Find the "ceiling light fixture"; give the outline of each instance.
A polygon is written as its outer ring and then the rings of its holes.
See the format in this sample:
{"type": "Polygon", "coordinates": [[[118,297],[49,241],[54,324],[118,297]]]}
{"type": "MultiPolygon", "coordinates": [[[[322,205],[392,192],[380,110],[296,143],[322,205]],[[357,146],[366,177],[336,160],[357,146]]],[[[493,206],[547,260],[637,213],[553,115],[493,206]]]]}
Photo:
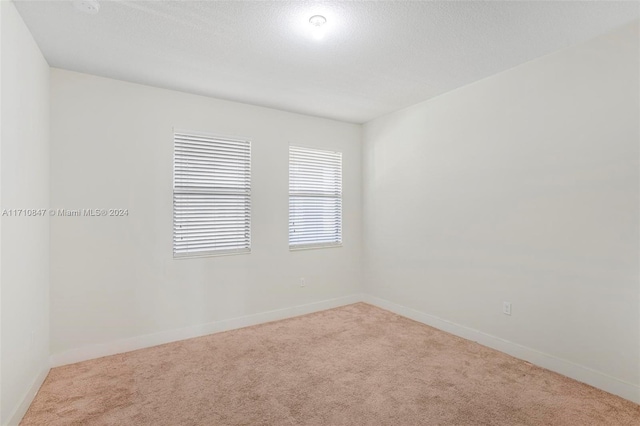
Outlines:
{"type": "Polygon", "coordinates": [[[313,38],[319,40],[323,38],[325,34],[325,28],[323,27],[327,21],[325,17],[321,15],[313,15],[309,20],[310,25],[311,23],[312,29],[311,33],[313,38]]]}
{"type": "Polygon", "coordinates": [[[318,27],[323,25],[326,23],[326,19],[324,16],[320,15],[313,15],[309,20],[310,23],[314,26],[318,27]]]}
{"type": "Polygon", "coordinates": [[[94,15],[98,13],[100,9],[100,5],[97,0],[75,0],[74,5],[76,9],[85,13],[94,15]]]}

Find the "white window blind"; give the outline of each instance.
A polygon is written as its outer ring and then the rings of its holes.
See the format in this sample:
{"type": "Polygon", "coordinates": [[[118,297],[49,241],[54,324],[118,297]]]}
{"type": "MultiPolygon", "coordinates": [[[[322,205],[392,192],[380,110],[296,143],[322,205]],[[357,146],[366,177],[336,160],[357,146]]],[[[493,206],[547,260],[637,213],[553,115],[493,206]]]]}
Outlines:
{"type": "Polygon", "coordinates": [[[289,146],[289,243],[290,249],[336,246],[342,244],[342,156],[341,152],[324,151],[306,148],[289,146]]]}
{"type": "Polygon", "coordinates": [[[249,141],[227,139],[178,131],[174,131],[174,194],[173,247],[174,257],[214,254],[244,253],[250,251],[250,226],[251,212],[250,207],[251,185],[251,147],[249,141]]]}

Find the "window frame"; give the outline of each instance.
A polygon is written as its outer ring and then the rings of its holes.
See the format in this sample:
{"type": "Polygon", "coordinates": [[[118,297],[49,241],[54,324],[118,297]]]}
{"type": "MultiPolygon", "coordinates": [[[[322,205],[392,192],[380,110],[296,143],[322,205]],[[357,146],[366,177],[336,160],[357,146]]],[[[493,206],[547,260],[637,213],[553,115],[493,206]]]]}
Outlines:
{"type": "MultiPolygon", "coordinates": [[[[252,245],[252,146],[251,139],[234,136],[228,136],[198,131],[173,128],[173,149],[172,214],[173,227],[172,232],[172,251],[174,259],[182,259],[250,254],[252,245]],[[177,195],[198,195],[196,194],[208,195],[213,197],[224,195],[236,195],[244,198],[247,206],[239,216],[245,219],[246,235],[245,239],[246,247],[236,248],[212,248],[208,250],[180,252],[176,250],[177,236],[177,195]],[[188,190],[177,186],[177,146],[176,141],[178,134],[182,137],[215,141],[223,145],[225,141],[235,145],[246,144],[247,153],[245,178],[248,185],[245,190],[234,190],[217,188],[213,187],[188,190]]],[[[210,222],[214,226],[215,220],[210,222]]]]}
{"type": "Polygon", "coordinates": [[[344,192],[343,189],[343,152],[329,149],[321,149],[300,145],[289,144],[288,150],[289,160],[288,168],[289,174],[288,197],[289,210],[288,219],[288,239],[289,251],[296,251],[342,247],[344,243],[343,232],[344,218],[343,211],[344,192]],[[292,196],[305,197],[319,197],[337,200],[337,206],[338,218],[337,222],[338,230],[338,241],[328,241],[300,243],[292,243],[291,239],[293,223],[292,218],[292,196]],[[295,150],[303,151],[310,155],[314,153],[327,156],[334,155],[339,159],[339,172],[338,185],[336,195],[330,195],[327,193],[320,195],[321,191],[314,192],[296,191],[292,191],[292,149],[295,150]]]}

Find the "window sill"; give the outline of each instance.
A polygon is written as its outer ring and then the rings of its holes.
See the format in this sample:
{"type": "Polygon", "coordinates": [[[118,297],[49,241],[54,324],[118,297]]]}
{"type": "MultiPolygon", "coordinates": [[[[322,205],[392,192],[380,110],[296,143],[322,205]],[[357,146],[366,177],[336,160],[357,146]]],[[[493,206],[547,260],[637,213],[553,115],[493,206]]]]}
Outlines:
{"type": "Polygon", "coordinates": [[[291,246],[289,247],[289,251],[298,251],[311,250],[320,249],[335,248],[339,248],[343,247],[343,243],[338,243],[340,244],[313,244],[297,246],[291,246]]]}
{"type": "Polygon", "coordinates": [[[237,255],[250,254],[252,250],[248,249],[244,249],[240,250],[230,250],[226,251],[224,250],[207,252],[197,253],[192,253],[174,254],[173,257],[174,260],[178,260],[189,259],[211,257],[230,256],[237,255]]]}

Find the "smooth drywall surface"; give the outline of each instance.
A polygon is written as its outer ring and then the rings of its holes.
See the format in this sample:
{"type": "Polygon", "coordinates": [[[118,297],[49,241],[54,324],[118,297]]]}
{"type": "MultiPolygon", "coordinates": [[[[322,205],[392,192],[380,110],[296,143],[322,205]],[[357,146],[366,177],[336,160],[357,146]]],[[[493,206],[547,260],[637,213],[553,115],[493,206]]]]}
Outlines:
{"type": "Polygon", "coordinates": [[[639,248],[639,104],[638,27],[637,23],[592,41],[536,60],[412,107],[367,123],[364,128],[365,291],[372,295],[557,357],[636,386],[640,383],[639,248]],[[512,315],[502,314],[503,301],[512,302],[512,315]]]}
{"type": "Polygon", "coordinates": [[[0,280],[2,285],[1,314],[1,396],[1,424],[17,421],[28,404],[28,400],[48,369],[49,347],[49,216],[26,216],[30,213],[11,211],[18,209],[46,209],[49,205],[49,68],[12,2],[2,1],[1,6],[1,48],[2,60],[1,83],[1,124],[2,139],[0,168],[1,174],[0,204],[2,233],[1,237],[0,280]]]}
{"type": "MultiPolygon", "coordinates": [[[[2,249],[1,251],[2,246],[1,242],[2,234],[1,230],[2,228],[2,224],[0,220],[0,425],[3,424],[2,405],[2,364],[1,360],[2,350],[2,281],[2,249]]],[[[1,160],[2,158],[1,150],[2,152],[2,53],[2,14],[3,9],[0,4],[0,202],[2,198],[1,160]]]]}
{"type": "Polygon", "coordinates": [[[316,302],[361,293],[361,126],[208,98],[57,69],[51,69],[51,187],[52,207],[63,209],[128,209],[127,217],[52,217],[51,222],[51,349],[53,355],[85,347],[316,302]],[[172,253],[173,128],[249,138],[252,142],[252,249],[250,254],[174,260],[172,253]],[[289,252],[288,244],[288,144],[343,152],[343,247],[289,252]],[[306,287],[299,286],[304,276],[306,287]]]}

